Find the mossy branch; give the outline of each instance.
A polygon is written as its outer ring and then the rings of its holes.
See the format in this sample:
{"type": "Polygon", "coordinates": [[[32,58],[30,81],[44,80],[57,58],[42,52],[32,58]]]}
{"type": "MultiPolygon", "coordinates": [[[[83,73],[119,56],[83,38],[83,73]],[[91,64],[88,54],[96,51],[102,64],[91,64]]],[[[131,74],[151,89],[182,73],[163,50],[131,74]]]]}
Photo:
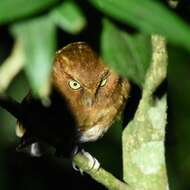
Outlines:
{"type": "Polygon", "coordinates": [[[157,88],[163,81],[166,77],[167,67],[167,56],[165,39],[163,37],[156,35],[152,35],[152,61],[146,76],[143,91],[142,97],[140,101],[139,105],[134,118],[128,125],[123,132],[123,164],[124,174],[123,172],[124,179],[133,189],[138,190],[164,190],[168,189],[168,184],[166,172],[165,157],[165,150],[164,146],[166,121],[167,117],[166,112],[167,105],[166,100],[166,94],[160,99],[154,97],[153,94],[157,88]]]}

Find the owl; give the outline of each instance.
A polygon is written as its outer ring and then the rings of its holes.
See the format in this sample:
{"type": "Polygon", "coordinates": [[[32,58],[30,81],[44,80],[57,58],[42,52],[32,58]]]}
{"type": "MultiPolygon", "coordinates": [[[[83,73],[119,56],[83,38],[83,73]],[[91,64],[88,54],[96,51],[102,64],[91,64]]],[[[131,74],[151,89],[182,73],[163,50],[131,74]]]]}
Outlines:
{"type": "Polygon", "coordinates": [[[64,47],[56,53],[52,69],[51,78],[52,90],[50,96],[50,105],[46,106],[38,99],[29,94],[21,104],[11,101],[8,104],[6,101],[0,100],[0,105],[17,117],[18,121],[16,129],[16,133],[22,140],[17,150],[28,150],[32,156],[40,156],[42,148],[46,149],[50,145],[56,148],[56,152],[61,154],[70,155],[77,145],[96,140],[102,137],[122,111],[124,107],[128,97],[130,89],[130,85],[128,80],[123,78],[103,63],[101,59],[91,48],[86,42],[74,42],[64,47]]]}
{"type": "Polygon", "coordinates": [[[83,42],[76,42],[68,45],[57,52],[55,58],[54,65],[53,63],[52,82],[53,86],[60,92],[65,99],[71,112],[73,113],[79,135],[79,142],[82,143],[96,140],[103,136],[106,131],[107,131],[114,121],[120,114],[124,107],[128,97],[130,88],[129,81],[121,77],[115,72],[106,65],[103,62],[96,54],[87,43],[83,42]]]}

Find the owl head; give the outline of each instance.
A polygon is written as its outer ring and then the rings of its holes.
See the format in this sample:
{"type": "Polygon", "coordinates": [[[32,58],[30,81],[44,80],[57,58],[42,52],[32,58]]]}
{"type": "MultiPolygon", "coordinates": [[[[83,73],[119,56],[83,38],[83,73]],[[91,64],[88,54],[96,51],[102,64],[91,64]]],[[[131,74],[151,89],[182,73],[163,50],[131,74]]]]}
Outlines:
{"type": "Polygon", "coordinates": [[[88,107],[92,107],[94,103],[101,103],[101,99],[105,101],[105,96],[109,96],[113,88],[114,83],[116,83],[119,79],[117,75],[107,67],[91,48],[84,42],[75,42],[77,43],[72,43],[57,52],[53,68],[53,77],[54,85],[58,87],[58,88],[67,100],[73,99],[78,102],[81,106],[88,107]]]}
{"type": "MultiPolygon", "coordinates": [[[[66,46],[62,49],[57,52],[54,63],[53,68],[52,78],[53,84],[58,90],[65,98],[71,110],[76,117],[79,126],[84,127],[88,127],[92,126],[97,122],[109,112],[107,115],[113,118],[113,115],[117,113],[123,101],[123,97],[127,95],[128,91],[128,87],[126,90],[126,94],[123,90],[123,81],[119,75],[118,75],[107,66],[102,61],[86,42],[76,42],[70,44],[66,46]]],[[[127,86],[128,84],[127,80],[126,82],[127,86]]]]}

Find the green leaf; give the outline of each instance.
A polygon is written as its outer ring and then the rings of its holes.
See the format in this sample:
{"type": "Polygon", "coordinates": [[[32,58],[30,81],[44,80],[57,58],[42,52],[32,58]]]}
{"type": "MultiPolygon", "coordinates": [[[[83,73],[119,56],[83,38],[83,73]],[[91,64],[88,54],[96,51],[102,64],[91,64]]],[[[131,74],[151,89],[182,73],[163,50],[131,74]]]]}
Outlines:
{"type": "Polygon", "coordinates": [[[72,1],[66,1],[52,11],[51,14],[53,21],[60,27],[64,30],[70,33],[74,34],[78,33],[84,28],[86,24],[86,20],[85,17],[79,7],[72,1]]]}
{"type": "Polygon", "coordinates": [[[49,91],[50,83],[50,79],[51,67],[55,51],[55,26],[47,16],[33,19],[26,22],[21,22],[23,23],[16,24],[11,28],[13,33],[15,37],[20,39],[23,44],[25,57],[25,72],[31,86],[33,93],[41,97],[43,97],[47,95],[49,91]]]}
{"type": "Polygon", "coordinates": [[[141,1],[137,0],[103,0],[105,1],[99,0],[88,0],[91,2],[98,8],[107,14],[113,17],[118,20],[131,25],[148,34],[153,33],[158,33],[166,37],[170,41],[177,44],[184,46],[190,50],[190,28],[183,20],[176,16],[173,12],[169,10],[163,5],[157,1],[153,0],[145,0],[141,1]]]}
{"type": "Polygon", "coordinates": [[[102,42],[102,51],[103,57],[106,63],[120,74],[123,76],[126,76],[137,84],[141,86],[143,85],[145,74],[150,62],[151,54],[151,46],[150,37],[142,34],[130,35],[120,30],[110,22],[108,20],[104,20],[103,25],[102,42]]]}
{"type": "Polygon", "coordinates": [[[57,0],[0,0],[0,23],[5,23],[16,19],[38,13],[45,10],[46,9],[57,2],[59,1],[57,0]]]}

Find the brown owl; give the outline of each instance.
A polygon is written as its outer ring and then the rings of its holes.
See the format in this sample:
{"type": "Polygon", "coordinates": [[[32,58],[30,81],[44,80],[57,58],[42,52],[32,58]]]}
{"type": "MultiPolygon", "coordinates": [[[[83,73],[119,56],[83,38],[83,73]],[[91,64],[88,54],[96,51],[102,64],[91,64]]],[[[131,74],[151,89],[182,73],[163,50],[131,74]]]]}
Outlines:
{"type": "Polygon", "coordinates": [[[80,137],[79,140],[81,143],[90,141],[94,141],[103,136],[108,129],[123,109],[129,94],[130,86],[128,80],[121,77],[107,66],[102,61],[90,47],[84,42],[76,42],[68,45],[60,50],[56,54],[55,59],[53,67],[52,79],[52,83],[63,96],[66,100],[70,109],[74,116],[79,134],[80,137]]]}
{"type": "Polygon", "coordinates": [[[0,105],[13,114],[18,120],[17,130],[16,131],[18,136],[22,138],[21,146],[18,146],[20,150],[27,147],[30,154],[34,156],[40,156],[40,151],[39,144],[44,144],[44,142],[54,147],[59,154],[71,155],[76,146],[81,143],[92,141],[94,141],[103,136],[104,134],[120,114],[124,107],[129,93],[130,86],[128,80],[121,77],[107,66],[102,61],[90,47],[84,42],[76,42],[68,45],[57,52],[54,61],[51,80],[52,84],[52,91],[50,97],[51,104],[48,106],[44,106],[40,100],[28,95],[21,104],[14,101],[7,102],[6,100],[0,99],[0,105]]]}

